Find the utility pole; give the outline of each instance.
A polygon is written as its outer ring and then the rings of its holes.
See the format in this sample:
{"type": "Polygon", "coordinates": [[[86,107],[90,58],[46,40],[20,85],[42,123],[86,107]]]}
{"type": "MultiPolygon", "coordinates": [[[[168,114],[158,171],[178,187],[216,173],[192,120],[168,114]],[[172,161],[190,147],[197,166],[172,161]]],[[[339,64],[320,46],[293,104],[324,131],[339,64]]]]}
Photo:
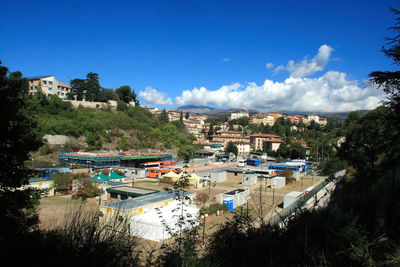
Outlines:
{"type": "Polygon", "coordinates": [[[317,136],[317,141],[316,154],[317,164],[319,160],[318,157],[318,138],[317,136]]]}

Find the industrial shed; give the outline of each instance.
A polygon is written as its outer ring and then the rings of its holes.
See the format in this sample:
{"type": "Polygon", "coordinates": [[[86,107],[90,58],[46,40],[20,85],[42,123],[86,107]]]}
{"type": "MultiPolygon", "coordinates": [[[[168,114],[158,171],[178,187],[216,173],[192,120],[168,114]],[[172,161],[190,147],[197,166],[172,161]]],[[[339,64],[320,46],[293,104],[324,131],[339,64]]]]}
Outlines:
{"type": "Polygon", "coordinates": [[[191,207],[178,201],[173,201],[167,205],[153,208],[146,212],[130,218],[130,234],[136,236],[154,241],[160,242],[173,236],[184,230],[189,229],[195,226],[199,225],[199,209],[197,208],[191,207]],[[181,214],[183,214],[184,218],[182,225],[178,226],[179,219],[181,214]]]}

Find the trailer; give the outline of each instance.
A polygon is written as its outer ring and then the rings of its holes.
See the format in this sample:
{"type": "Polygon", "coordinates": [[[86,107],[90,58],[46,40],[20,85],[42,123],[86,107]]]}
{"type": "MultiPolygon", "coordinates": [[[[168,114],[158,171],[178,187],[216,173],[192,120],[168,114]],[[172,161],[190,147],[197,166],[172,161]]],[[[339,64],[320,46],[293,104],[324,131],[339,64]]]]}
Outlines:
{"type": "Polygon", "coordinates": [[[250,192],[249,189],[236,189],[231,191],[227,192],[221,194],[221,203],[227,205],[228,207],[228,211],[231,211],[236,208],[242,205],[247,203],[250,192]]]}
{"type": "Polygon", "coordinates": [[[277,176],[271,179],[271,188],[281,189],[282,188],[286,185],[286,177],[281,176],[277,176]]]}

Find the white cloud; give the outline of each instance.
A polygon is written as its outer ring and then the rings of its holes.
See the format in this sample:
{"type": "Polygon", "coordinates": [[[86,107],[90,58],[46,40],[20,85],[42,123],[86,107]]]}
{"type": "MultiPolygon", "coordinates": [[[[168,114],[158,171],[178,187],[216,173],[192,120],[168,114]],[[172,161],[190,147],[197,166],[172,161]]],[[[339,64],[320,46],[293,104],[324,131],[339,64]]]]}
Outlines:
{"type": "Polygon", "coordinates": [[[161,105],[173,105],[173,102],[171,98],[167,98],[167,95],[164,93],[160,92],[153,88],[149,86],[147,86],[144,91],[140,91],[139,93],[139,97],[146,101],[147,103],[161,105]]]}
{"type": "Polygon", "coordinates": [[[232,60],[230,59],[232,58],[226,57],[221,60],[224,62],[229,62],[232,60]]]}
{"type": "Polygon", "coordinates": [[[274,66],[274,64],[270,62],[266,63],[266,68],[269,69],[273,68],[274,66]]]}
{"type": "Polygon", "coordinates": [[[209,90],[203,87],[183,91],[181,96],[176,97],[176,104],[181,105],[191,104],[198,105],[211,105],[237,108],[256,109],[260,111],[267,112],[276,110],[283,111],[316,112],[343,112],[361,109],[373,109],[378,106],[385,96],[382,90],[378,90],[376,85],[364,82],[362,86],[357,80],[348,80],[345,73],[336,71],[328,71],[319,77],[307,78],[303,76],[312,74],[323,69],[326,65],[333,49],[326,45],[321,46],[317,55],[310,61],[304,60],[300,63],[296,64],[291,60],[286,67],[278,66],[278,69],[283,68],[290,69],[290,76],[282,82],[275,82],[266,78],[263,84],[258,85],[254,82],[250,82],[244,85],[238,83],[234,83],[230,85],[225,85],[216,90],[209,90]]]}
{"type": "Polygon", "coordinates": [[[313,74],[319,71],[322,71],[328,62],[330,56],[333,50],[330,46],[323,44],[318,50],[318,54],[310,61],[306,58],[302,61],[296,64],[293,60],[289,60],[286,66],[281,65],[276,68],[275,67],[275,71],[283,70],[284,69],[290,72],[291,77],[295,77],[295,78],[308,76],[313,74]]]}

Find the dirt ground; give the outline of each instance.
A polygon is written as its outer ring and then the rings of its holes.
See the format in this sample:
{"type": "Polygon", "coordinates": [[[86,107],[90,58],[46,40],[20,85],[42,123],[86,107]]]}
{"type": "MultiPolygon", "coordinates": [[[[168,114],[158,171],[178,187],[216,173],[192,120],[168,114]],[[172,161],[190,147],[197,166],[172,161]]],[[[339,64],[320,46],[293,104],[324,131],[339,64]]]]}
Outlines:
{"type": "MultiPolygon", "coordinates": [[[[236,209],[235,212],[247,212],[254,218],[258,218],[261,216],[265,219],[270,218],[282,209],[282,204],[284,195],[292,191],[301,191],[310,186],[315,186],[324,180],[323,179],[314,177],[306,177],[281,189],[273,189],[266,187],[264,182],[249,186],[242,185],[237,181],[226,181],[204,189],[187,189],[196,193],[210,193],[210,199],[205,205],[220,201],[219,194],[228,191],[239,188],[250,188],[250,202],[236,209]]],[[[39,209],[40,225],[41,229],[50,229],[60,224],[65,217],[72,211],[80,207],[83,202],[79,200],[71,200],[70,196],[54,196],[42,199],[39,209]]],[[[143,261],[151,252],[154,258],[161,253],[160,247],[164,244],[171,244],[175,240],[172,238],[163,242],[155,242],[139,238],[140,246],[142,253],[143,261]]],[[[221,224],[226,222],[233,217],[233,213],[228,212],[218,216],[210,216],[205,223],[205,239],[217,230],[221,224]]],[[[147,188],[162,191],[166,184],[158,184],[151,180],[140,180],[135,182],[135,187],[147,188]]],[[[98,209],[98,203],[85,203],[84,208],[90,211],[98,209]]],[[[203,235],[203,219],[200,226],[200,234],[203,235]]]]}

